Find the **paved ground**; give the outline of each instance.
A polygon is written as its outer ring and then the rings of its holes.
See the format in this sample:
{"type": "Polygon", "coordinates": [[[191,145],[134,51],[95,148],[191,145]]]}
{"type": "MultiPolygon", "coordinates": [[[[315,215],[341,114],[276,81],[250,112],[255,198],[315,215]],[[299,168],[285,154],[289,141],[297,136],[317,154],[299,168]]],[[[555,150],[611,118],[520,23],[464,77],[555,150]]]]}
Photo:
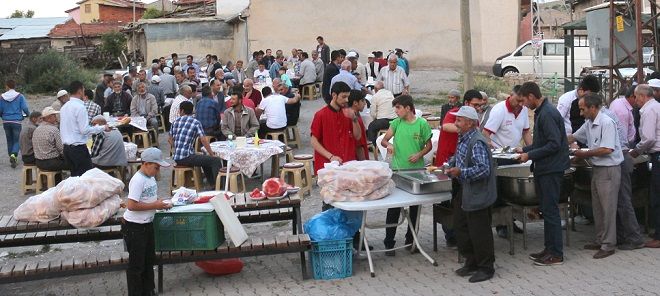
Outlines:
{"type": "MultiPolygon", "coordinates": [[[[370,278],[366,258],[354,258],[353,277],[341,280],[326,281],[302,280],[299,267],[299,256],[294,254],[245,258],[245,267],[240,274],[222,277],[209,277],[192,263],[165,266],[165,295],[282,295],[322,293],[329,295],[439,295],[443,294],[468,295],[660,295],[660,251],[651,249],[620,251],[608,258],[600,260],[591,259],[593,252],[580,249],[593,237],[593,226],[578,226],[577,232],[571,232],[571,246],[565,249],[566,264],[554,267],[537,267],[532,265],[526,254],[542,249],[543,236],[542,223],[531,223],[529,229],[529,251],[522,250],[522,236],[516,235],[516,255],[508,255],[508,241],[496,238],[496,277],[485,283],[472,284],[452,273],[458,267],[456,251],[445,248],[441,231],[438,252],[432,252],[432,227],[430,208],[424,208],[422,214],[420,238],[423,246],[440,265],[434,268],[421,255],[398,251],[395,258],[385,257],[381,253],[374,256],[376,277],[370,278]]],[[[5,285],[0,285],[0,295],[126,295],[125,273],[120,272],[109,273],[5,285]]],[[[122,241],[112,241],[53,245],[46,247],[0,249],[0,265],[11,264],[17,262],[34,262],[83,256],[89,254],[107,255],[122,250],[122,241]]],[[[27,197],[19,194],[20,167],[12,171],[6,158],[0,157],[0,178],[5,194],[0,205],[0,214],[9,214],[27,197]]],[[[412,80],[426,87],[413,87],[413,97],[417,94],[427,96],[456,87],[456,71],[422,71],[411,74],[412,80]]],[[[323,105],[321,100],[304,102],[299,125],[304,139],[309,139],[308,127],[313,113],[323,105]]],[[[291,228],[289,224],[263,223],[247,226],[248,233],[256,235],[267,232],[288,233],[291,228]]],[[[318,196],[303,201],[303,221],[321,210],[318,196]]],[[[367,231],[371,243],[377,248],[381,248],[384,230],[367,231]]],[[[164,197],[170,172],[164,169],[159,193],[164,197]]],[[[49,103],[49,99],[30,100],[31,105],[39,109],[49,103]]],[[[384,211],[369,214],[371,221],[384,220],[384,211]]],[[[404,228],[400,226],[397,238],[403,240],[404,228]]],[[[4,136],[0,136],[0,147],[6,147],[4,136]]],[[[309,153],[311,149],[306,147],[299,152],[309,153]]],[[[251,181],[248,187],[255,187],[258,183],[251,181]]],[[[161,135],[160,143],[165,144],[165,138],[161,135]]],[[[434,106],[425,110],[435,110],[434,106]]]]}

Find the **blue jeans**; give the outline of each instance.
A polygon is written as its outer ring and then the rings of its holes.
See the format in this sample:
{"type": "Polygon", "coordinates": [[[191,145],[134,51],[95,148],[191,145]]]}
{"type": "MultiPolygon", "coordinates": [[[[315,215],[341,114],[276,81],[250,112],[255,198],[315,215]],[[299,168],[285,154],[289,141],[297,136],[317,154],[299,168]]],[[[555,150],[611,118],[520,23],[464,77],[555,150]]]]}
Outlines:
{"type": "Polygon", "coordinates": [[[561,220],[559,208],[559,202],[561,189],[563,178],[563,172],[558,173],[553,173],[539,176],[535,176],[535,191],[540,200],[540,209],[543,214],[544,222],[544,242],[545,250],[549,251],[552,255],[563,257],[563,246],[561,220]]]}
{"type": "Polygon", "coordinates": [[[18,155],[19,149],[19,138],[22,126],[20,125],[22,124],[5,122],[3,125],[5,132],[7,144],[8,155],[18,155]]]}

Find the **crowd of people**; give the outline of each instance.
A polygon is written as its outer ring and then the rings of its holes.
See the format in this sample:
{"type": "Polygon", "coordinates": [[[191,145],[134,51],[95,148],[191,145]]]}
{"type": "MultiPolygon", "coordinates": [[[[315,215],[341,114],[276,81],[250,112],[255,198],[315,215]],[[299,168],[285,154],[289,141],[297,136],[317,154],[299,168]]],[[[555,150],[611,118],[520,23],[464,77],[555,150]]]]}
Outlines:
{"type": "MultiPolygon", "coordinates": [[[[121,132],[108,126],[103,111],[116,116],[144,117],[151,129],[165,123],[174,162],[178,164],[202,168],[209,187],[213,188],[222,160],[212,152],[208,136],[220,140],[231,137],[264,135],[297,125],[300,110],[302,89],[311,85],[318,86],[326,105],[314,114],[310,129],[315,173],[327,163],[369,159],[369,144],[385,146],[393,170],[425,168],[424,156],[432,150],[432,127],[416,112],[414,99],[410,94],[409,64],[400,49],[385,58],[379,50],[368,54],[368,64],[359,63],[359,53],[354,50],[331,50],[320,35],[311,54],[294,48],[286,58],[282,50],[255,51],[249,61],[222,64],[214,54],[206,55],[206,68],[199,66],[190,55],[182,63],[175,52],[167,62],[164,57],[156,59],[148,70],[130,69],[126,75],[105,75],[94,91],[86,90],[81,82],[75,81],[58,93],[54,102],[40,112],[30,112],[25,97],[16,91],[15,81],[7,81],[0,105],[11,165],[16,168],[19,152],[25,164],[34,164],[42,170],[70,170],[72,176],[78,176],[93,167],[126,166],[121,132]],[[365,126],[360,113],[370,106],[371,123],[365,126]],[[197,141],[207,150],[206,156],[195,152],[197,141]],[[378,135],[382,130],[384,134],[378,143],[378,135]]],[[[432,165],[443,169],[452,180],[453,227],[443,226],[447,247],[457,247],[466,262],[455,274],[469,277],[471,283],[493,278],[495,257],[491,220],[491,208],[504,202],[496,188],[496,167],[500,165],[530,161],[544,221],[544,249],[529,256],[537,266],[555,265],[564,263],[559,202],[564,172],[572,165],[569,155],[588,160],[593,167],[591,192],[595,240],[583,248],[595,251],[593,259],[605,258],[620,250],[660,247],[660,231],[648,243],[643,239],[631,202],[632,158],[648,153],[652,164],[651,205],[655,229],[660,229],[660,105],[660,79],[655,79],[628,89],[608,104],[600,94],[600,85],[594,76],[585,76],[576,89],[561,96],[556,107],[542,94],[538,85],[532,81],[515,86],[507,99],[491,106],[487,94],[474,89],[448,92],[448,103],[441,107],[440,141],[432,165]],[[511,147],[521,156],[516,160],[494,159],[490,149],[511,147]],[[533,130],[529,119],[532,109],[534,113],[533,130]]],[[[161,166],[167,165],[159,149],[149,148],[142,153],[143,167],[130,181],[125,229],[130,256],[129,291],[139,294],[153,289],[152,235],[140,236],[135,233],[152,233],[153,211],[171,206],[157,199],[155,176],[161,166]]],[[[384,247],[394,248],[396,227],[386,228],[384,247]]],[[[385,221],[392,224],[399,219],[401,209],[389,209],[385,221]]],[[[497,225],[497,236],[511,236],[503,226],[497,225]]],[[[412,244],[412,230],[408,228],[404,243],[412,244]]],[[[415,217],[419,207],[410,207],[411,217],[415,217]]],[[[388,250],[385,255],[396,256],[395,250],[388,250]]]]}

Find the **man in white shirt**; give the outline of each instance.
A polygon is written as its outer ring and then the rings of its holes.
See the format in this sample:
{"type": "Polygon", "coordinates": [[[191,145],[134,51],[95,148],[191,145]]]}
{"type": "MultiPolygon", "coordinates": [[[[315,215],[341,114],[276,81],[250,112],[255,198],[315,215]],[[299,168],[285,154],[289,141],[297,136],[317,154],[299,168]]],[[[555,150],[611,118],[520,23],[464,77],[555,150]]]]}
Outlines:
{"type": "Polygon", "coordinates": [[[586,75],[580,82],[577,89],[566,93],[559,97],[557,105],[557,108],[564,120],[565,131],[567,135],[571,134],[581,127],[585,120],[580,115],[577,99],[582,97],[589,92],[594,93],[598,93],[600,90],[600,84],[597,77],[593,75],[586,75]]]}
{"type": "Polygon", "coordinates": [[[528,146],[532,144],[532,138],[529,126],[528,108],[523,105],[523,98],[519,97],[516,92],[515,86],[510,96],[504,101],[498,103],[492,107],[488,118],[484,125],[482,133],[489,141],[489,146],[496,148],[502,148],[507,146],[511,148],[528,146]],[[521,139],[524,140],[524,145],[521,146],[521,139]]]}
{"type": "Polygon", "coordinates": [[[299,100],[300,96],[294,96],[292,99],[276,93],[274,94],[269,86],[262,88],[262,93],[264,97],[257,108],[255,109],[256,117],[260,119],[263,114],[266,119],[260,120],[260,125],[258,133],[260,138],[264,138],[268,132],[277,131],[282,131],[286,128],[287,124],[286,104],[296,104],[299,100]]]}
{"type": "Polygon", "coordinates": [[[258,69],[254,71],[253,78],[254,76],[254,81],[260,83],[265,83],[267,79],[267,78],[271,78],[269,70],[266,69],[266,66],[265,61],[261,60],[258,64],[258,69]]]}
{"type": "Polygon", "coordinates": [[[180,117],[179,113],[179,107],[182,102],[187,101],[192,102],[192,96],[193,92],[191,86],[185,85],[180,87],[179,92],[180,94],[173,100],[170,111],[169,116],[169,122],[172,123],[179,117],[180,117]]]}
{"type": "Polygon", "coordinates": [[[378,132],[381,130],[388,130],[390,121],[397,118],[397,116],[392,105],[392,101],[394,100],[394,96],[391,91],[384,88],[384,83],[381,81],[376,81],[374,91],[375,93],[371,100],[370,115],[373,121],[369,124],[366,135],[368,140],[375,144],[378,132]]]}
{"type": "Polygon", "coordinates": [[[383,67],[380,71],[376,80],[379,81],[383,81],[385,88],[389,90],[393,93],[395,97],[402,94],[409,94],[409,89],[410,83],[408,77],[405,73],[404,69],[397,65],[398,59],[395,55],[391,55],[388,60],[388,67],[383,67]]]}
{"type": "Polygon", "coordinates": [[[592,204],[595,225],[596,237],[595,242],[584,246],[588,250],[598,250],[592,258],[597,259],[604,258],[614,254],[616,245],[616,217],[618,194],[621,178],[621,169],[620,165],[624,159],[619,138],[619,133],[614,121],[600,110],[603,101],[601,95],[594,93],[590,93],[579,99],[579,106],[581,114],[587,121],[572,135],[567,136],[570,144],[576,140],[586,144],[589,149],[587,151],[579,150],[574,153],[577,158],[588,158],[592,165],[592,178],[591,182],[592,204]]]}
{"type": "Polygon", "coordinates": [[[64,148],[63,152],[65,160],[70,164],[71,172],[71,176],[79,176],[88,170],[94,168],[89,151],[86,145],[90,135],[110,130],[107,125],[90,127],[86,108],[80,98],[84,95],[84,85],[79,81],[73,81],[69,87],[70,99],[68,103],[64,105],[60,111],[60,132],[64,148]]]}

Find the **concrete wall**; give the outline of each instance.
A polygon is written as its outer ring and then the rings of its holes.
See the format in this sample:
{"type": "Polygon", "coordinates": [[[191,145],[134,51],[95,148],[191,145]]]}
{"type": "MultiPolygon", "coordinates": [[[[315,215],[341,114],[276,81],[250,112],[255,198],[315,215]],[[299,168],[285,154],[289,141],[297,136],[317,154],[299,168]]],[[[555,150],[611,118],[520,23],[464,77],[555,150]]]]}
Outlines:
{"type": "MultiPolygon", "coordinates": [[[[404,3],[392,0],[374,0],[358,1],[338,0],[334,1],[314,0],[303,1],[287,0],[261,0],[250,2],[248,22],[249,38],[249,50],[253,51],[266,48],[281,49],[288,54],[293,46],[308,51],[316,47],[316,36],[322,35],[331,49],[341,48],[354,49],[361,53],[361,60],[366,60],[366,54],[375,50],[380,50],[386,53],[388,49],[402,48],[409,51],[407,57],[414,67],[437,66],[457,66],[462,62],[459,13],[459,1],[418,0],[413,2],[404,3]]],[[[474,66],[485,65],[490,66],[498,56],[515,48],[517,39],[518,21],[518,0],[472,0],[471,5],[471,20],[473,55],[474,66]]],[[[235,42],[243,42],[239,35],[235,42]]]]}
{"type": "Polygon", "coordinates": [[[144,38],[139,38],[138,43],[141,48],[146,48],[145,57],[146,62],[161,56],[169,56],[173,52],[180,54],[192,54],[196,59],[204,56],[209,53],[216,54],[223,61],[234,58],[234,29],[232,25],[220,20],[205,20],[203,21],[193,21],[162,23],[148,23],[142,24],[144,31],[144,38]]]}

